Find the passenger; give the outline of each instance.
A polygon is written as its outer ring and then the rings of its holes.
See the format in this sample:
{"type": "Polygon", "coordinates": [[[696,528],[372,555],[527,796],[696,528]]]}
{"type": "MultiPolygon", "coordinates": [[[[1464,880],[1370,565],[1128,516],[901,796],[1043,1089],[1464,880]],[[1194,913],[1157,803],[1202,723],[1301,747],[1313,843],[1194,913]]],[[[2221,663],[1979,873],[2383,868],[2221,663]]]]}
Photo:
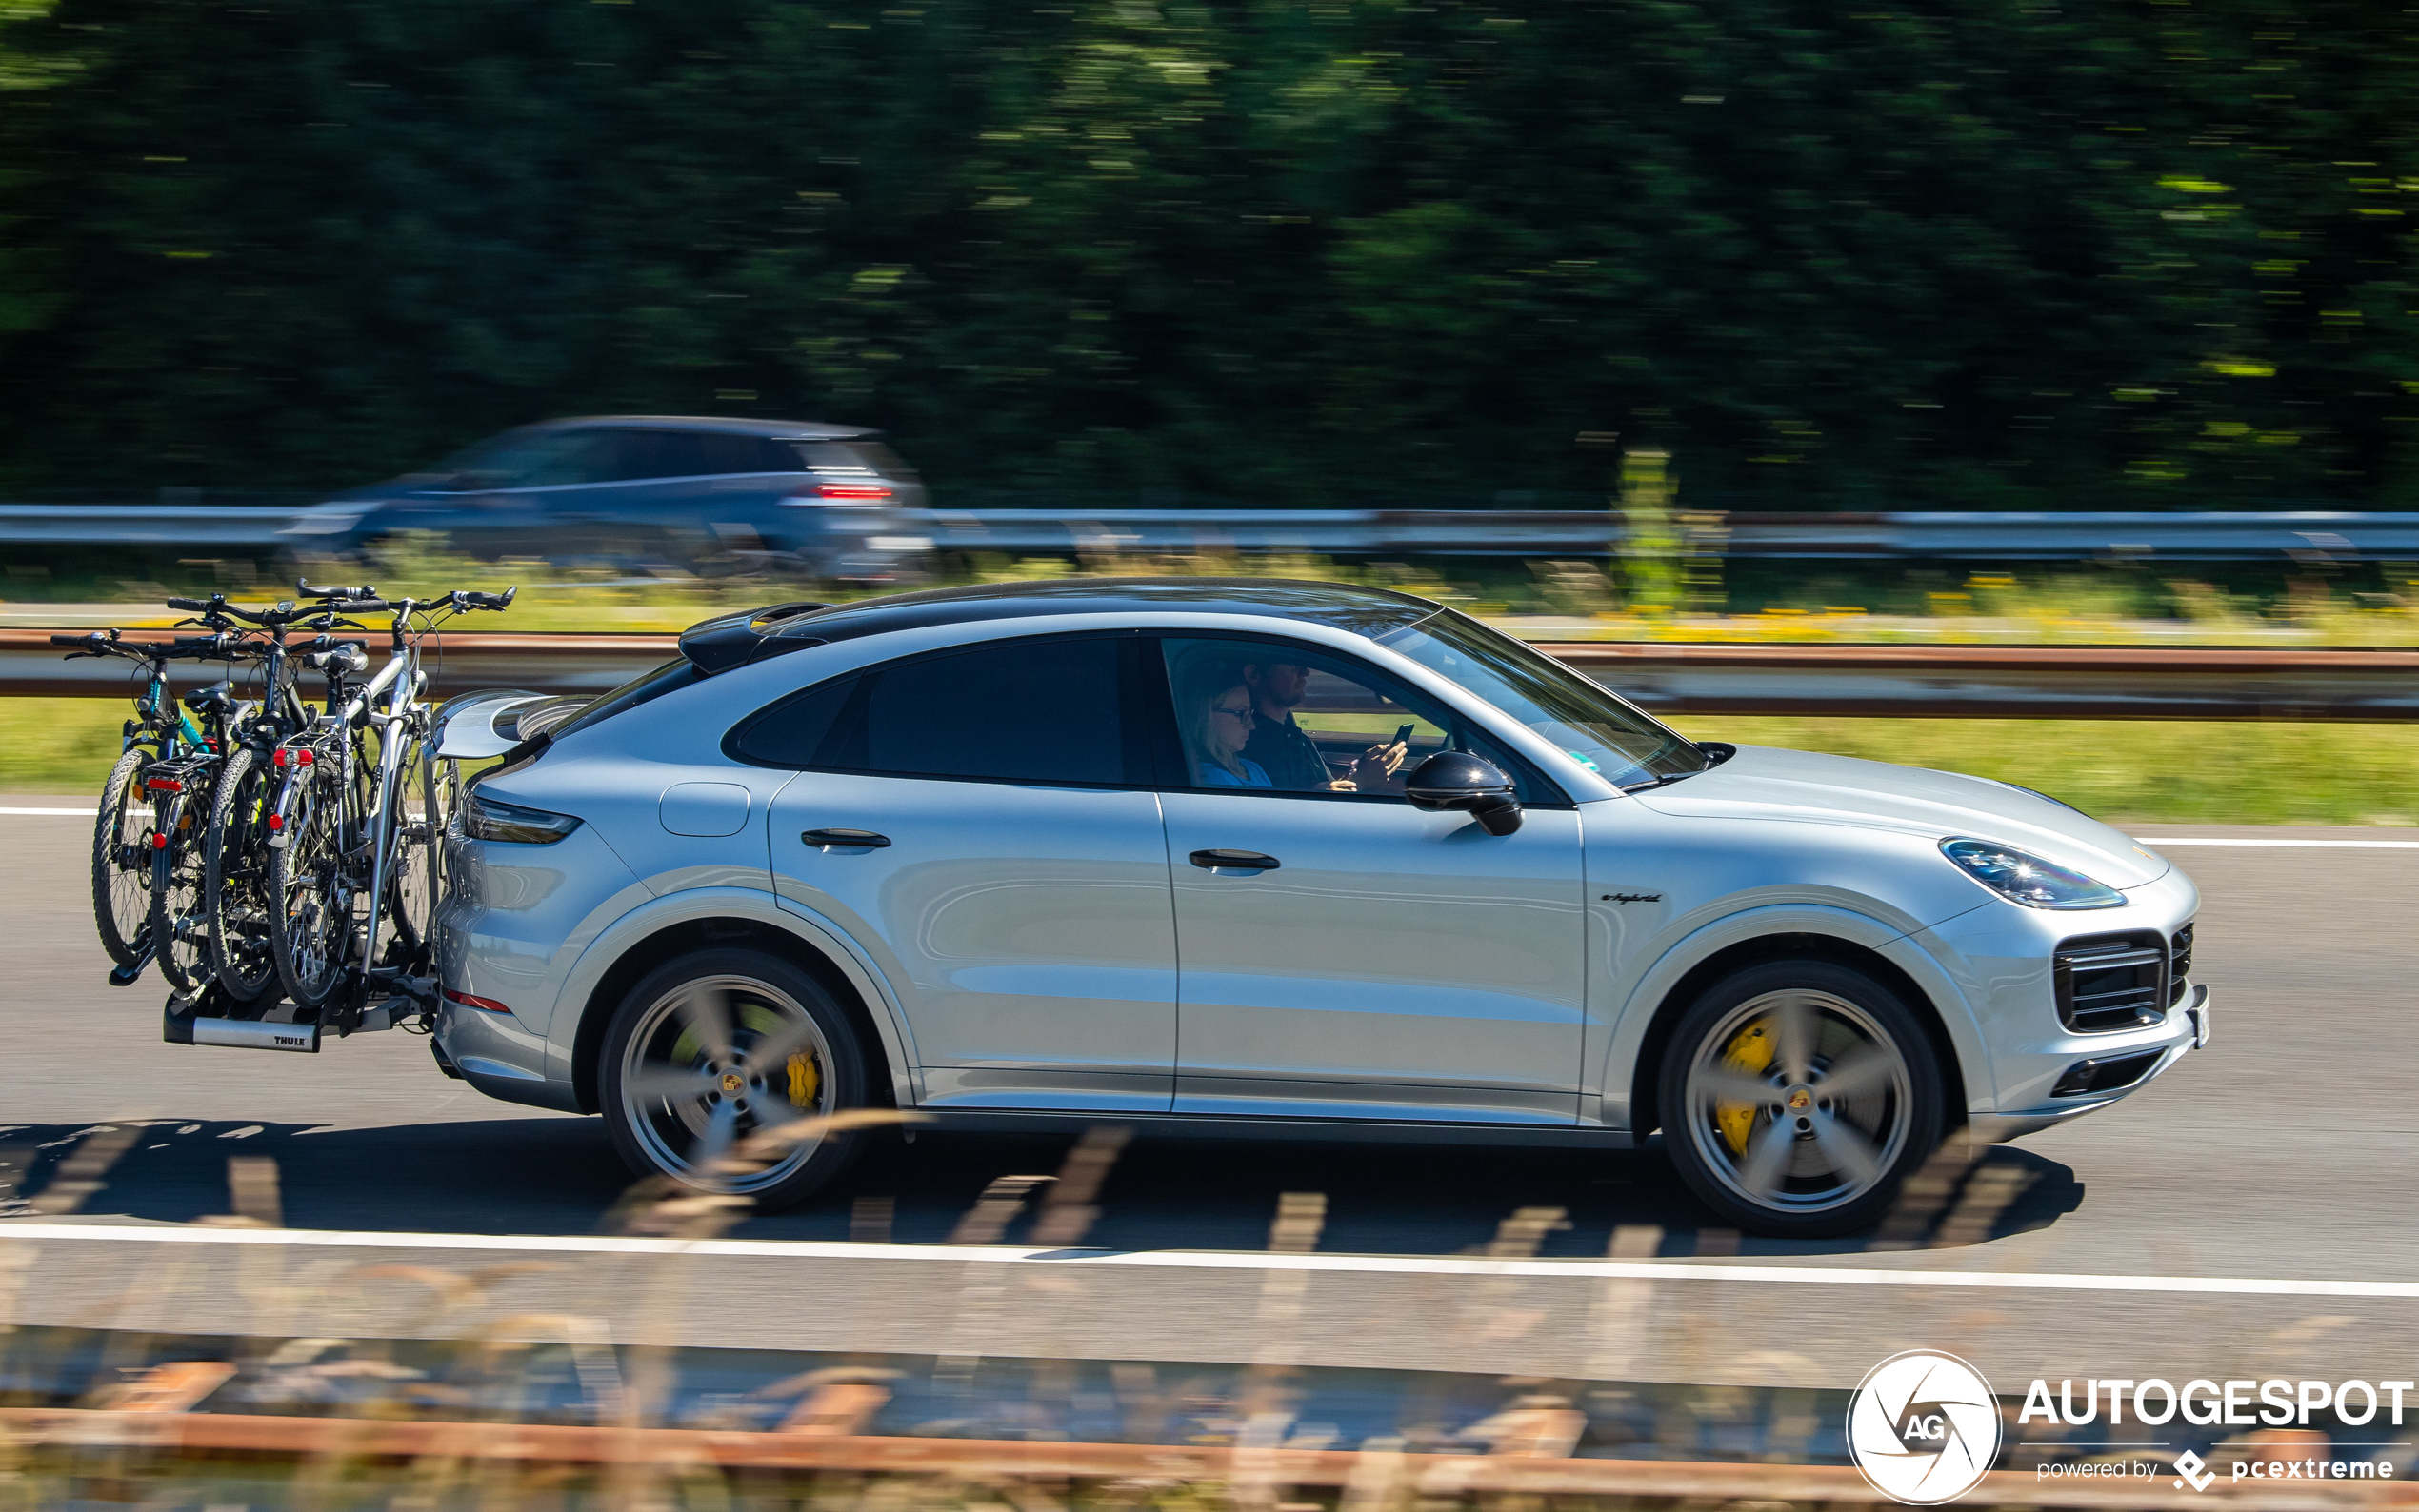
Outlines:
{"type": "Polygon", "coordinates": [[[1207,686],[1215,691],[1197,691],[1190,700],[1185,734],[1196,784],[1203,786],[1269,788],[1273,786],[1267,771],[1259,764],[1242,756],[1241,751],[1249,735],[1254,712],[1245,686],[1212,677],[1207,686]]]}
{"type": "MultiPolygon", "coordinates": [[[[1292,712],[1307,697],[1309,668],[1302,664],[1260,663],[1245,665],[1241,673],[1252,696],[1254,714],[1250,735],[1243,752],[1269,774],[1273,786],[1295,791],[1325,790],[1349,792],[1357,790],[1354,781],[1335,778],[1315,743],[1296,723],[1292,712]]],[[[1405,744],[1391,743],[1371,746],[1355,761],[1354,771],[1371,768],[1376,776],[1391,776],[1408,755],[1405,744]]]]}

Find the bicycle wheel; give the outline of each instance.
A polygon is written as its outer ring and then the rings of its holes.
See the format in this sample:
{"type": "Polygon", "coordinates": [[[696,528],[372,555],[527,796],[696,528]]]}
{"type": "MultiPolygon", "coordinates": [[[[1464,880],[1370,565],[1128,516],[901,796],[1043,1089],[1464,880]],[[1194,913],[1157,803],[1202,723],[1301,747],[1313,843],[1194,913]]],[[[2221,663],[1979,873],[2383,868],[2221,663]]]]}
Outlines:
{"type": "Polygon", "coordinates": [[[353,940],[353,888],[344,862],[348,790],[339,784],[314,778],[312,767],[296,767],[287,777],[275,810],[284,816],[284,845],[270,851],[268,890],[270,906],[271,947],[278,976],[288,995],[301,1007],[324,1007],[340,987],[353,940]]]}
{"type": "Polygon", "coordinates": [[[189,998],[196,996],[212,981],[204,907],[204,806],[197,792],[164,795],[158,810],[158,834],[166,838],[166,846],[154,845],[150,935],[161,971],[176,993],[189,998]]]}
{"type": "Polygon", "coordinates": [[[118,966],[134,966],[148,947],[153,859],[150,845],[152,813],[141,781],[156,756],[149,747],[134,746],[122,754],[107,778],[96,818],[91,859],[92,902],[97,932],[107,953],[118,966]]]}
{"type": "Polygon", "coordinates": [[[267,821],[273,793],[272,770],[254,749],[246,746],[231,755],[216,786],[206,838],[203,894],[210,965],[222,987],[238,1002],[252,1003],[275,990],[279,982],[271,937],[269,878],[270,852],[267,821]]]}
{"type": "MultiPolygon", "coordinates": [[[[391,919],[394,959],[405,962],[419,955],[432,937],[434,908],[441,898],[443,837],[450,811],[440,781],[439,767],[417,738],[410,738],[399,778],[392,849],[389,865],[388,910],[391,919]]],[[[451,764],[442,764],[449,773],[451,764]]]]}

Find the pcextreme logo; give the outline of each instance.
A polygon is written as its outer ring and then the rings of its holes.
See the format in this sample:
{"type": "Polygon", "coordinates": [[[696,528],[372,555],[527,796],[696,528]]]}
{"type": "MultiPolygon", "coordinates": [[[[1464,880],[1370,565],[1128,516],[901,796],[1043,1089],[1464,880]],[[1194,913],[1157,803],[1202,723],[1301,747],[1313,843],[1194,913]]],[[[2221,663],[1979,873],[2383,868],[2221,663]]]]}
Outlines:
{"type": "Polygon", "coordinates": [[[1849,1403],[1846,1434],[1853,1461],[1871,1484],[1883,1494],[1904,1504],[1933,1505],[1952,1501],[1976,1485],[1997,1458],[2001,1440],[2001,1417],[1989,1384],[1971,1365],[1951,1355],[1913,1349],[1887,1358],[1862,1380],[1849,1403]]]}

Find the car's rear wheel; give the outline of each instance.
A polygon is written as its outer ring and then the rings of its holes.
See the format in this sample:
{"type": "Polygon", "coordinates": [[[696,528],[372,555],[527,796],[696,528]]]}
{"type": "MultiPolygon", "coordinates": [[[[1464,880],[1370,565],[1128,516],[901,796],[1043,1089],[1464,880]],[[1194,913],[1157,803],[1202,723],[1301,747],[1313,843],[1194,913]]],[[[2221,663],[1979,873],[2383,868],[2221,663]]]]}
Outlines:
{"type": "Polygon", "coordinates": [[[691,1188],[749,1197],[768,1211],[794,1204],[838,1174],[854,1156],[862,1139],[852,1130],[774,1131],[865,1105],[868,1078],[860,1044],[850,1019],[822,985],[790,963],[762,951],[731,947],[699,950],[667,963],[633,986],[616,1010],[601,1049],[599,1101],[617,1149],[635,1173],[666,1176],[691,1188]]]}
{"type": "Polygon", "coordinates": [[[1667,1149],[1684,1180],[1706,1204],[1748,1231],[1773,1237],[1828,1238],[1864,1228],[1884,1215],[1905,1178],[1931,1154],[1943,1129],[1942,1074],[1929,1039],[1911,1009],[1878,981],[1850,967],[1825,961],[1781,961],[1748,967],[1712,986],[1685,1013],[1672,1037],[1657,1087],[1667,1149]]]}

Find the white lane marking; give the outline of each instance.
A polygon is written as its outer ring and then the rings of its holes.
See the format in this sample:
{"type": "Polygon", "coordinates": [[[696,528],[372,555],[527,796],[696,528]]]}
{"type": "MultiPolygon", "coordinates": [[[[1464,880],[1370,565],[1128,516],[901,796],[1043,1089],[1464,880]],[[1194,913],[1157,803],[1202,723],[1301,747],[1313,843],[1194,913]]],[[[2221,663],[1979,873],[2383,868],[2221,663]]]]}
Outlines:
{"type": "Polygon", "coordinates": [[[2145,845],[2256,847],[2334,848],[2382,848],[2419,849],[2419,841],[2350,840],[2328,840],[2275,838],[2221,838],[2133,836],[2145,845]]]}
{"type": "Polygon", "coordinates": [[[0,816],[32,816],[93,818],[97,814],[97,808],[0,806],[0,816]]]}
{"type": "Polygon", "coordinates": [[[15,1240],[464,1251],[673,1254],[788,1259],[968,1262],[1183,1269],[1649,1280],[1902,1287],[2419,1299],[2419,1282],[2392,1282],[1929,1270],[1596,1260],[1493,1260],[1449,1257],[1163,1250],[1138,1252],[794,1241],[693,1240],[593,1235],[540,1236],[94,1224],[0,1221],[0,1241],[15,1240]]]}

